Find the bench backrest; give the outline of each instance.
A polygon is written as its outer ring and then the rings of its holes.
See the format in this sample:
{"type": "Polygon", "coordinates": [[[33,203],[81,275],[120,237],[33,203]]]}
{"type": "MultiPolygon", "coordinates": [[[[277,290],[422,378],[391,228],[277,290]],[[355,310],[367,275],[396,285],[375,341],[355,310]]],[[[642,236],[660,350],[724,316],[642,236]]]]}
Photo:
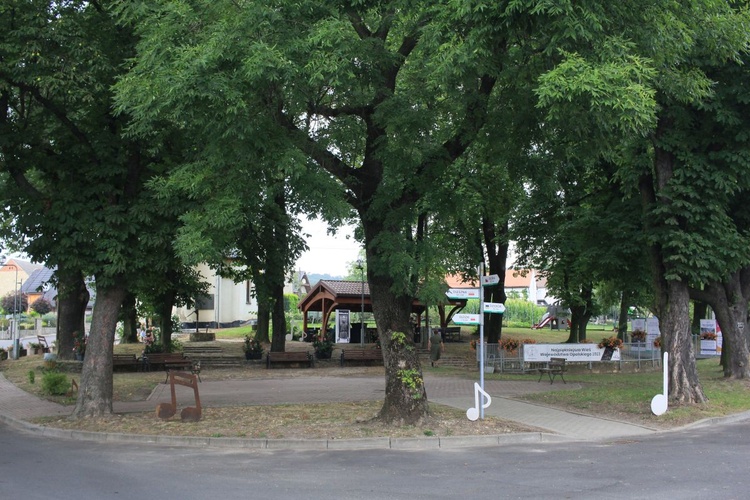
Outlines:
{"type": "Polygon", "coordinates": [[[268,352],[268,356],[272,358],[309,358],[309,352],[297,351],[293,351],[291,352],[268,352]]]}
{"type": "Polygon", "coordinates": [[[48,349],[49,347],[47,341],[45,337],[41,335],[37,335],[38,342],[44,349],[48,349]]]}
{"type": "Polygon", "coordinates": [[[152,362],[172,361],[173,360],[179,361],[186,360],[183,354],[179,353],[149,353],[144,356],[152,362]]]}

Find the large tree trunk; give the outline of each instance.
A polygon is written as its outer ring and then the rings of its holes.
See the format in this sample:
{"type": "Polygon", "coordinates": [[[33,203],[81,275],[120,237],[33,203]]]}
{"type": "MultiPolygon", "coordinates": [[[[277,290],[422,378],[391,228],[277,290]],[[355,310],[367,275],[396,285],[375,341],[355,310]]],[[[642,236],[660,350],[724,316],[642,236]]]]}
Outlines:
{"type": "Polygon", "coordinates": [[[745,332],[750,291],[750,268],[744,268],[739,272],[732,273],[724,283],[713,282],[708,284],[704,290],[690,290],[691,296],[710,305],[714,311],[722,332],[723,340],[722,353],[724,372],[725,377],[743,379],[750,378],[750,350],[745,332]]]}
{"type": "MultiPolygon", "coordinates": [[[[485,217],[482,222],[482,230],[490,275],[495,274],[501,279],[497,285],[487,287],[483,292],[485,296],[485,301],[504,304],[507,299],[504,285],[505,271],[507,262],[508,244],[508,233],[509,229],[507,220],[498,228],[492,221],[485,217]]],[[[499,343],[502,334],[502,322],[503,316],[498,314],[484,314],[484,331],[487,343],[499,343]]]]}
{"type": "Polygon", "coordinates": [[[378,416],[385,422],[400,425],[415,425],[421,423],[428,413],[427,399],[419,357],[411,336],[409,326],[409,317],[411,309],[412,297],[396,297],[392,292],[389,280],[382,277],[373,277],[368,269],[368,279],[373,303],[378,305],[374,311],[384,359],[386,385],[384,403],[378,416]]]}
{"type": "Polygon", "coordinates": [[[57,317],[57,330],[56,341],[58,357],[63,360],[71,360],[76,358],[73,349],[76,332],[85,332],[85,314],[89,299],[89,295],[82,272],[78,270],[67,269],[64,265],[59,265],[56,273],[58,280],[57,317]]]}
{"type": "Polygon", "coordinates": [[[571,313],[571,321],[569,337],[566,343],[580,343],[586,340],[587,326],[591,316],[591,310],[588,306],[581,305],[570,307],[571,313]]]}
{"type": "Polygon", "coordinates": [[[273,335],[271,341],[271,352],[284,352],[285,348],[286,323],[285,312],[285,307],[283,293],[283,284],[274,286],[274,301],[272,311],[272,321],[273,335]]]}
{"type": "MultiPolygon", "coordinates": [[[[691,333],[694,335],[700,335],[700,321],[707,318],[708,304],[701,300],[694,300],[693,305],[693,314],[691,326],[691,333]]],[[[694,298],[692,291],[691,289],[691,298],[694,298]]]]}
{"type": "MultiPolygon", "coordinates": [[[[669,353],[669,385],[670,397],[680,403],[702,403],[707,400],[700,383],[697,371],[690,327],[689,302],[689,292],[686,280],[670,279],[665,278],[676,273],[669,263],[668,247],[664,243],[654,242],[649,249],[654,287],[656,314],[659,319],[661,335],[663,339],[662,350],[669,353]]],[[[643,175],[639,183],[645,213],[648,220],[660,205],[666,206],[673,202],[671,197],[661,195],[673,177],[676,161],[673,154],[657,145],[654,151],[654,178],[651,174],[643,175]]],[[[674,230],[670,222],[655,222],[659,226],[647,228],[649,232],[657,232],[668,227],[670,231],[674,230]]],[[[656,138],[669,126],[668,121],[660,122],[656,138]]]]}
{"type": "Polygon", "coordinates": [[[658,312],[660,332],[664,341],[663,350],[669,351],[669,387],[670,397],[674,400],[681,403],[702,403],[707,401],[698,378],[691,332],[690,327],[689,304],[689,293],[687,284],[682,281],[671,280],[666,282],[666,295],[661,302],[662,306],[658,312]]]}
{"type": "MultiPolygon", "coordinates": [[[[367,274],[374,314],[382,349],[385,369],[385,399],[378,417],[385,422],[400,425],[415,425],[421,423],[428,415],[428,406],[420,360],[411,333],[411,324],[410,319],[413,297],[395,292],[394,281],[389,273],[377,272],[388,264],[385,252],[372,250],[373,246],[369,242],[376,241],[384,235],[379,221],[371,222],[362,217],[366,238],[367,274]]],[[[393,233],[399,233],[394,228],[393,233]]]]}
{"type": "Polygon", "coordinates": [[[267,301],[261,302],[259,299],[258,304],[257,329],[256,330],[255,338],[264,343],[270,343],[270,321],[271,309],[267,301]]]}
{"type": "Polygon", "coordinates": [[[174,290],[169,290],[162,295],[159,300],[160,305],[158,313],[160,318],[161,340],[164,352],[171,352],[172,322],[171,316],[175,301],[176,294],[174,290]]]}
{"type": "Polygon", "coordinates": [[[115,331],[121,305],[126,293],[125,286],[114,285],[110,287],[98,287],[96,301],[93,313],[91,329],[88,339],[78,396],[72,418],[97,418],[112,413],[113,378],[112,356],[115,331]]]}
{"type": "Polygon", "coordinates": [[[129,292],[127,293],[122,306],[123,332],[121,340],[122,343],[136,343],[139,341],[138,336],[138,323],[136,305],[136,298],[134,294],[129,292]]]}

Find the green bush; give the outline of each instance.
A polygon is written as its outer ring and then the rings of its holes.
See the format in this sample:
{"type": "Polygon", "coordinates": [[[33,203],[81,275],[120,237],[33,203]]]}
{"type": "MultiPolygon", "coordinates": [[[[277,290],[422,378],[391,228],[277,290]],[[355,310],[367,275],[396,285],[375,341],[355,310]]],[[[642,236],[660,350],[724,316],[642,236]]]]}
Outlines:
{"type": "Polygon", "coordinates": [[[42,389],[46,394],[55,395],[65,395],[70,389],[70,383],[67,377],[64,373],[53,371],[45,372],[42,378],[42,389]]]}

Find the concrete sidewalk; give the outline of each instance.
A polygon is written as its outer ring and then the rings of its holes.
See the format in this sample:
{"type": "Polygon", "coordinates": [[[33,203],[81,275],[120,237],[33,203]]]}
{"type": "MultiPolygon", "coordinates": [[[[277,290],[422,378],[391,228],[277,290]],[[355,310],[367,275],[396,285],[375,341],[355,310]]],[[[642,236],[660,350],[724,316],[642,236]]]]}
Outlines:
{"type": "MultiPolygon", "coordinates": [[[[205,381],[199,387],[201,400],[204,406],[298,404],[310,403],[379,400],[384,397],[384,377],[367,377],[307,376],[303,378],[270,378],[243,380],[205,381]]],[[[654,434],[655,430],[631,424],[564,411],[520,401],[512,397],[527,393],[554,390],[576,390],[577,384],[542,384],[535,381],[485,381],[485,389],[492,397],[492,405],[485,410],[485,415],[497,417],[535,427],[564,439],[581,440],[601,440],[627,436],[643,436],[654,434]]],[[[73,409],[38,398],[16,387],[0,373],[0,415],[7,421],[26,421],[37,417],[69,415],[73,409]]],[[[474,405],[473,381],[459,378],[430,376],[428,372],[425,376],[426,388],[430,401],[464,410],[474,405]]],[[[146,401],[114,403],[114,412],[121,413],[153,411],[158,403],[170,400],[170,390],[168,384],[159,384],[146,401]]],[[[189,389],[177,386],[178,401],[191,401],[193,392],[189,389]]]]}

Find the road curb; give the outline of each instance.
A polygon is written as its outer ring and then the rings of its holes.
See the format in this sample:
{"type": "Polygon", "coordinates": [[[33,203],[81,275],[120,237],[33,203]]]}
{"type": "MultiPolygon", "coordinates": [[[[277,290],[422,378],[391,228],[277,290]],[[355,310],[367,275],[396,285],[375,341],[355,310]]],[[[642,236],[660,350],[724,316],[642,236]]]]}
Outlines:
{"type": "Polygon", "coordinates": [[[572,439],[559,435],[536,432],[481,436],[458,436],[411,438],[396,438],[386,437],[343,439],[271,439],[148,435],[117,433],[107,433],[62,429],[35,424],[0,414],[0,421],[18,430],[48,438],[107,443],[140,444],[150,444],[197,448],[248,449],[263,450],[361,450],[365,449],[402,450],[458,449],[462,448],[499,446],[516,444],[568,442],[572,439]]]}

